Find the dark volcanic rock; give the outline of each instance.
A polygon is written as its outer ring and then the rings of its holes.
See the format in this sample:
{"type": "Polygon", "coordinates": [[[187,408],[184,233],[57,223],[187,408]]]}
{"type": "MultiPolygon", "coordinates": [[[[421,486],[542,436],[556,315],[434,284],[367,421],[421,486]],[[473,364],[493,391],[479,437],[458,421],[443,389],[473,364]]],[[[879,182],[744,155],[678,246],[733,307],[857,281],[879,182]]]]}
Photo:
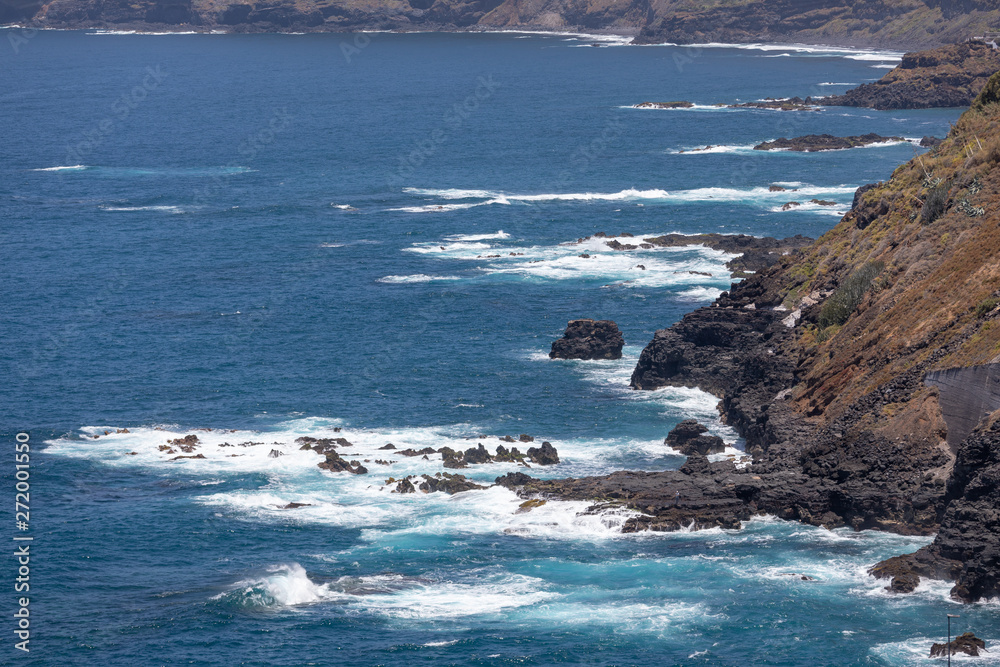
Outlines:
{"type": "Polygon", "coordinates": [[[641,109],[666,109],[687,108],[691,108],[695,105],[688,101],[675,101],[671,102],[645,102],[634,105],[634,108],[641,109]]]}
{"type": "Polygon", "coordinates": [[[940,145],[943,141],[943,139],[938,137],[930,136],[923,136],[919,143],[920,147],[931,148],[940,145]]]}
{"type": "Polygon", "coordinates": [[[527,454],[532,460],[532,462],[538,465],[551,465],[558,464],[560,461],[557,451],[548,441],[544,441],[540,448],[532,447],[527,450],[527,454]]]}
{"type": "MultiPolygon", "coordinates": [[[[646,243],[655,247],[679,247],[693,245],[701,245],[739,256],[727,262],[727,267],[738,277],[742,277],[749,272],[757,273],[778,263],[786,255],[811,244],[814,240],[800,235],[779,240],[771,237],[760,238],[742,234],[728,235],[713,233],[692,235],[671,234],[643,239],[646,243]]],[[[770,186],[782,190],[780,186],[770,186]]]]}
{"type": "Polygon", "coordinates": [[[723,440],[716,436],[704,435],[709,429],[695,420],[683,420],[673,428],[664,441],[665,444],[685,455],[698,454],[705,455],[723,452],[725,448],[723,440]]]}
{"type": "Polygon", "coordinates": [[[549,358],[576,359],[592,360],[597,359],[620,359],[624,340],[615,322],[608,320],[579,319],[570,321],[563,338],[553,342],[549,358]]]}
{"type": "Polygon", "coordinates": [[[885,110],[968,106],[982,90],[990,76],[1000,68],[1000,54],[983,42],[965,42],[928,51],[908,53],[904,56],[900,65],[886,74],[877,82],[862,85],[842,95],[823,98],[820,102],[825,105],[863,107],[885,110]]]}
{"type": "Polygon", "coordinates": [[[977,657],[980,655],[980,651],[986,651],[985,641],[977,637],[971,632],[967,632],[953,639],[950,643],[936,643],[931,646],[929,657],[933,658],[964,653],[970,656],[977,657]]]}
{"type": "Polygon", "coordinates": [[[422,475],[424,481],[420,483],[419,487],[421,491],[428,492],[440,491],[445,493],[452,494],[472,490],[484,489],[488,487],[470,481],[464,475],[445,473],[438,473],[434,476],[426,475],[422,475]]]}
{"type": "Polygon", "coordinates": [[[448,447],[442,447],[439,451],[442,455],[443,467],[456,469],[468,467],[462,452],[458,452],[448,447]]]}
{"type": "Polygon", "coordinates": [[[367,474],[368,470],[357,461],[347,461],[340,456],[337,452],[331,449],[325,452],[324,460],[317,465],[322,469],[334,472],[349,472],[353,474],[367,474]]]}
{"type": "Polygon", "coordinates": [[[521,487],[534,481],[534,478],[520,472],[512,472],[502,476],[495,478],[495,484],[511,489],[521,487]]]}
{"type": "Polygon", "coordinates": [[[872,574],[879,578],[894,577],[889,589],[896,589],[895,579],[902,578],[904,582],[923,577],[952,579],[956,582],[951,592],[951,596],[966,603],[1000,595],[1000,513],[996,512],[1000,504],[1000,420],[975,432],[960,445],[945,498],[948,503],[934,541],[916,553],[887,559],[873,568],[872,574]]]}
{"type": "Polygon", "coordinates": [[[887,137],[872,133],[863,135],[843,137],[826,134],[801,136],[792,139],[782,138],[754,146],[754,150],[786,150],[798,152],[815,152],[833,150],[840,150],[888,142],[905,142],[906,138],[895,136],[887,137]]]}
{"type": "Polygon", "coordinates": [[[489,463],[493,461],[493,458],[481,443],[479,443],[477,448],[473,448],[467,449],[464,453],[464,458],[465,462],[473,464],[489,463]]]}

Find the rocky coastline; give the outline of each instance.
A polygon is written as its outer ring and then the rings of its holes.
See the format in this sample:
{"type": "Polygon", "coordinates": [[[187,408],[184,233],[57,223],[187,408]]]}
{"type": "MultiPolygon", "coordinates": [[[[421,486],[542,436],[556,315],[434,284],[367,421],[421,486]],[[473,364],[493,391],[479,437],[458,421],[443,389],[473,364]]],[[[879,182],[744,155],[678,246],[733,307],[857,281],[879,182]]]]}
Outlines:
{"type": "Polygon", "coordinates": [[[871,108],[881,110],[959,107],[968,107],[980,92],[992,74],[1000,69],[1000,51],[981,41],[966,41],[935,49],[905,54],[898,66],[873,83],[864,84],[841,95],[822,98],[819,102],[826,106],[843,106],[871,108]]]}
{"type": "Polygon", "coordinates": [[[1000,412],[989,395],[973,419],[963,401],[946,401],[949,374],[967,372],[991,379],[1000,359],[1000,269],[994,260],[1000,252],[1000,232],[982,219],[996,219],[1000,197],[1000,140],[968,146],[973,136],[1000,137],[1000,76],[997,72],[939,147],[897,169],[888,181],[859,188],[852,209],[833,230],[724,292],[714,303],[657,332],[641,354],[630,381],[637,391],[669,386],[697,387],[719,396],[721,417],[742,435],[754,462],[741,469],[728,460],[713,463],[695,450],[677,471],[627,472],[581,479],[535,480],[521,473],[496,480],[528,499],[552,497],[626,506],[638,512],[625,531],[739,527],[748,518],[763,513],[829,528],[878,529],[904,534],[937,535],[932,543],[913,554],[902,554],[873,566],[870,573],[895,593],[912,592],[923,577],[952,580],[954,599],[971,602],[1000,595],[1000,412]]]}

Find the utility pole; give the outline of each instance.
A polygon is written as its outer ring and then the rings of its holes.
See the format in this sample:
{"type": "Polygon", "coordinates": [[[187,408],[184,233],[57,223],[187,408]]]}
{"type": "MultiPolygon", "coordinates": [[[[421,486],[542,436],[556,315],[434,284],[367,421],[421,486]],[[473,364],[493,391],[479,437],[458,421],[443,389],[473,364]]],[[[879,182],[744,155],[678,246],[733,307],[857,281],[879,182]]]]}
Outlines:
{"type": "Polygon", "coordinates": [[[959,618],[961,617],[958,615],[947,614],[948,624],[948,642],[946,645],[948,663],[948,667],[952,666],[951,665],[951,653],[952,655],[951,639],[950,624],[952,618],[959,618]]]}

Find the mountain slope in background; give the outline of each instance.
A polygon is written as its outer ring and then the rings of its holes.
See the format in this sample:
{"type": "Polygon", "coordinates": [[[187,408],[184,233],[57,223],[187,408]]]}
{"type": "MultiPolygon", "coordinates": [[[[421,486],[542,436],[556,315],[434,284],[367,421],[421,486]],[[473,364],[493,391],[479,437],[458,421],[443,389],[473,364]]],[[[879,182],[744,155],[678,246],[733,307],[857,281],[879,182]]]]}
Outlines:
{"type": "Polygon", "coordinates": [[[526,29],[610,31],[637,35],[636,43],[758,42],[765,41],[820,43],[912,49],[962,41],[1000,26],[1000,9],[985,0],[946,1],[937,0],[781,0],[777,2],[758,0],[713,1],[673,0],[260,0],[56,0],[43,4],[26,0],[13,0],[0,18],[7,21],[22,20],[52,27],[156,27],[185,25],[204,29],[221,28],[245,31],[343,31],[369,29],[526,29]]]}

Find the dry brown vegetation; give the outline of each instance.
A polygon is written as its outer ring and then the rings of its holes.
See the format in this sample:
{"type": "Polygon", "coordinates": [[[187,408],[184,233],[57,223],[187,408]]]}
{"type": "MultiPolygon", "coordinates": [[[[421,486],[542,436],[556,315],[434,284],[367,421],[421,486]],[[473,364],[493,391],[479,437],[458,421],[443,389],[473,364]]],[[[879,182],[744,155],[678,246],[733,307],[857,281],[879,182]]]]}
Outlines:
{"type": "MultiPolygon", "coordinates": [[[[813,245],[778,270],[785,274],[785,304],[794,308],[802,295],[819,290],[832,295],[864,266],[884,265],[842,324],[826,318],[805,326],[797,340],[802,380],[794,394],[799,411],[826,421],[839,415],[853,402],[910,369],[922,371],[1000,361],[1000,156],[1000,73],[993,77],[974,106],[960,118],[942,146],[897,168],[890,179],[865,192],[858,207],[813,245]]],[[[913,407],[902,406],[899,411],[909,423],[918,424],[913,407]]],[[[895,421],[895,414],[884,414],[886,421],[895,421]]]]}

